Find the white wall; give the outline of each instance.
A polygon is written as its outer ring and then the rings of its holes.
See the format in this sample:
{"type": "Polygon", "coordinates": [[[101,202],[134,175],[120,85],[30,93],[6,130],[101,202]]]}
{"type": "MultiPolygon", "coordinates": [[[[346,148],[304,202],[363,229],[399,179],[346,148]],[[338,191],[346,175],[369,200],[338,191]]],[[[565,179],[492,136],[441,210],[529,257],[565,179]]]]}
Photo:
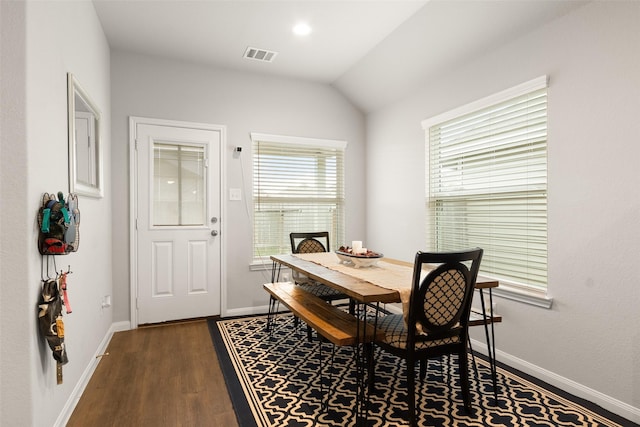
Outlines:
{"type": "Polygon", "coordinates": [[[111,310],[101,310],[102,295],[111,294],[111,191],[107,184],[104,199],[80,198],[79,205],[82,214],[80,248],[78,253],[56,257],[57,271],[70,267],[73,272],[68,279],[70,304],[74,313],[65,316],[65,339],[70,362],[63,367],[64,383],[56,385],[55,363],[48,346],[37,330],[37,303],[40,295],[41,259],[36,246],[37,232],[36,215],[43,192],[68,191],[67,120],[67,72],[73,72],[102,112],[106,178],[110,167],[110,115],[109,48],[91,2],[2,2],[2,48],[3,126],[5,109],[12,111],[9,134],[2,133],[2,233],[2,306],[0,322],[2,326],[2,408],[1,421],[3,425],[51,426],[74,398],[74,389],[95,359],[95,354],[112,323],[111,310]],[[5,99],[6,78],[10,78],[11,98],[5,99]],[[5,49],[5,35],[18,44],[5,49]],[[11,27],[7,28],[4,13],[10,9],[11,27]]]}
{"type": "Polygon", "coordinates": [[[26,380],[30,377],[31,366],[29,357],[33,330],[33,302],[29,301],[32,287],[27,285],[29,273],[25,260],[29,254],[29,240],[24,237],[30,235],[32,213],[27,211],[28,198],[26,177],[27,159],[26,132],[26,61],[25,57],[26,35],[26,8],[24,2],[0,2],[0,208],[5,209],[10,205],[12,213],[0,215],[0,235],[5,236],[0,242],[0,348],[0,419],[16,424],[21,413],[26,424],[30,426],[31,416],[30,381],[26,380]]]}
{"type": "Polygon", "coordinates": [[[425,210],[424,205],[424,134],[420,125],[421,120],[545,74],[550,75],[548,173],[549,186],[548,211],[549,291],[554,300],[553,309],[547,310],[502,299],[497,300],[498,311],[504,316],[504,323],[497,326],[497,347],[512,362],[519,358],[531,364],[532,369],[556,378],[562,385],[574,384],[576,393],[599,398],[604,406],[640,421],[640,309],[640,275],[636,260],[640,254],[640,175],[637,171],[640,145],[640,2],[594,2],[520,39],[509,41],[501,48],[427,82],[399,102],[367,116],[367,235],[368,245],[394,257],[410,260],[418,249],[424,249],[425,210]]]}
{"type": "MultiPolygon", "coordinates": [[[[112,52],[112,73],[113,159],[112,182],[115,203],[119,206],[120,215],[114,216],[114,318],[118,321],[130,320],[129,252],[127,243],[129,238],[129,179],[128,116],[136,116],[216,124],[227,126],[227,146],[225,150],[227,188],[243,188],[242,202],[225,200],[227,207],[226,218],[221,218],[226,227],[226,245],[227,299],[223,303],[229,310],[228,314],[250,312],[256,307],[266,306],[268,299],[261,285],[269,280],[269,274],[249,270],[252,253],[252,224],[243,202],[251,199],[252,177],[250,132],[348,140],[346,168],[347,216],[347,237],[364,235],[364,163],[364,120],[362,114],[334,89],[325,85],[280,78],[230,71],[122,52],[112,52]],[[233,149],[236,145],[243,148],[240,158],[233,157],[233,149]]],[[[229,194],[225,187],[223,195],[229,194]]]]}

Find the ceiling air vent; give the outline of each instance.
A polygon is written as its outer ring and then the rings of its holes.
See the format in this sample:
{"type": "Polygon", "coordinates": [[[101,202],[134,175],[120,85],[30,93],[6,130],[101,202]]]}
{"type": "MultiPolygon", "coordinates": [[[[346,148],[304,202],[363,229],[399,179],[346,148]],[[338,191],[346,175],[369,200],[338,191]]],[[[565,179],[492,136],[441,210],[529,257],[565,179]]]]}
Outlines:
{"type": "Polygon", "coordinates": [[[250,47],[248,47],[244,54],[244,58],[265,62],[272,62],[277,54],[277,52],[261,49],[250,47]]]}

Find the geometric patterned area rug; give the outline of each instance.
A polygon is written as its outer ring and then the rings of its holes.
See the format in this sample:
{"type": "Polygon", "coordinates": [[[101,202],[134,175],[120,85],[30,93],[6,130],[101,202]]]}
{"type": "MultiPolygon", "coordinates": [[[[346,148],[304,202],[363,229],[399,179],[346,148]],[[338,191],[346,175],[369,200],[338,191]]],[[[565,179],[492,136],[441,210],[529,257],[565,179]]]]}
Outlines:
{"type": "MultiPolygon", "coordinates": [[[[307,338],[306,327],[296,327],[291,314],[280,314],[271,336],[266,330],[266,315],[233,319],[209,319],[209,327],[240,427],[293,426],[355,426],[356,383],[354,374],[353,349],[346,347],[336,347],[332,365],[330,361],[333,345],[314,339],[311,343],[307,338]]],[[[425,381],[416,380],[416,390],[419,425],[444,427],[507,426],[553,427],[558,426],[638,426],[587,402],[576,398],[502,365],[498,367],[498,401],[496,406],[488,362],[476,355],[477,373],[473,371],[473,361],[470,361],[470,379],[473,412],[469,414],[463,410],[457,373],[457,360],[453,356],[430,360],[425,381]]],[[[408,425],[407,417],[405,361],[383,351],[375,351],[375,391],[370,395],[367,426],[388,427],[408,425]]]]}

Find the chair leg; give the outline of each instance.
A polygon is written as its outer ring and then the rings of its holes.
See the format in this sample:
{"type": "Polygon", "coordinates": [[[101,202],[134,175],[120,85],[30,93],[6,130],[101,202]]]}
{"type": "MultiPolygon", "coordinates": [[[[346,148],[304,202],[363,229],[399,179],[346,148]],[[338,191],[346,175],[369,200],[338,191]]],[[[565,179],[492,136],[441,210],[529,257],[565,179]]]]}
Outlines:
{"type": "Polygon", "coordinates": [[[365,352],[365,358],[367,365],[368,369],[367,381],[368,379],[368,391],[371,396],[375,391],[375,346],[371,343],[366,343],[364,348],[365,352]]]}
{"type": "Polygon", "coordinates": [[[478,370],[475,356],[473,352],[470,336],[468,336],[468,347],[470,355],[471,353],[472,359],[473,367],[476,380],[478,383],[480,380],[480,378],[478,370]]]}
{"type": "Polygon", "coordinates": [[[428,368],[428,359],[427,357],[423,357],[420,361],[420,378],[423,382],[426,377],[426,375],[428,368]]]}
{"type": "Polygon", "coordinates": [[[407,359],[407,391],[408,407],[409,425],[412,427],[416,427],[417,425],[416,413],[415,396],[415,360],[411,360],[407,359]]]}
{"type": "Polygon", "coordinates": [[[464,407],[467,412],[470,412],[472,408],[471,409],[470,387],[468,373],[469,375],[468,358],[466,346],[458,353],[459,363],[460,380],[463,398],[464,407]]]}

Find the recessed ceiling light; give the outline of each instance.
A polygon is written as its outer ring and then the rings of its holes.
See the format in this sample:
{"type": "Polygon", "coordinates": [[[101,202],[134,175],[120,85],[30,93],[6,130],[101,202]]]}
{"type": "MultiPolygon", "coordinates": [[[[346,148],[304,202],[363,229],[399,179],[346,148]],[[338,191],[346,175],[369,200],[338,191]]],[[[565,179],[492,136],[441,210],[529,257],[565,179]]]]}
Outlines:
{"type": "Polygon", "coordinates": [[[310,34],[312,30],[310,26],[306,23],[297,23],[293,28],[294,35],[295,34],[301,36],[305,36],[310,34]]]}

